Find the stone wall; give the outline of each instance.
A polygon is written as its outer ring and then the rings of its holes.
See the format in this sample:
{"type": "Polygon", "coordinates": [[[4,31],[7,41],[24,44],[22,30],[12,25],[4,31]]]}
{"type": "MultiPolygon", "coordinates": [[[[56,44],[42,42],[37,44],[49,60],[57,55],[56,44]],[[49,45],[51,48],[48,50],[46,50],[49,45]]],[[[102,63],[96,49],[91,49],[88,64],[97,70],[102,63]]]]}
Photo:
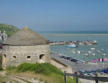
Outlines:
{"type": "Polygon", "coordinates": [[[2,65],[4,68],[10,66],[16,66],[22,63],[28,62],[29,63],[38,63],[36,62],[41,63],[48,62],[46,63],[50,62],[50,54],[49,45],[38,45],[34,46],[4,46],[3,49],[3,53],[2,54],[4,59],[6,55],[6,60],[5,58],[3,62],[2,60],[2,65]]]}
{"type": "Polygon", "coordinates": [[[54,65],[56,67],[62,71],[63,73],[65,71],[67,73],[72,73],[72,67],[68,65],[64,64],[61,62],[52,58],[51,59],[50,64],[54,65]]]}

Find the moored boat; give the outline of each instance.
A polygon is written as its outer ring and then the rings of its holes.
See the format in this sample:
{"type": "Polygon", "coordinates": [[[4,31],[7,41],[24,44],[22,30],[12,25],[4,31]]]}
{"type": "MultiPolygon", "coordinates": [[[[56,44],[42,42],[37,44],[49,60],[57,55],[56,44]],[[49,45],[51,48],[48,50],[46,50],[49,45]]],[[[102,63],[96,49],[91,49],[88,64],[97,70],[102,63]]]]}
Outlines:
{"type": "Polygon", "coordinates": [[[68,45],[67,46],[71,48],[75,48],[78,47],[76,44],[72,43],[68,45]]]}

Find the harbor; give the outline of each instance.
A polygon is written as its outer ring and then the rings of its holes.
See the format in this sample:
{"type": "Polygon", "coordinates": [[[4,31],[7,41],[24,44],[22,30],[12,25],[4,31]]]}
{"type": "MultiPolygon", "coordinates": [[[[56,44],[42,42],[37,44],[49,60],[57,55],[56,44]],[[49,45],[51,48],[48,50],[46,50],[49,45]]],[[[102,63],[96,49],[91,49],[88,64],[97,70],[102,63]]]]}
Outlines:
{"type": "MultiPolygon", "coordinates": [[[[101,34],[98,36],[98,35],[94,37],[90,36],[88,37],[91,39],[87,40],[84,40],[89,38],[85,35],[78,37],[80,36],[72,36],[66,37],[68,36],[61,37],[63,36],[54,37],[56,41],[52,40],[53,42],[50,43],[51,52],[51,57],[55,58],[56,59],[62,63],[63,63],[72,67],[72,71],[73,73],[77,72],[77,74],[89,76],[96,76],[94,75],[99,74],[99,76],[102,76],[107,75],[108,64],[107,65],[108,61],[108,51],[107,42],[104,41],[107,41],[107,36],[98,37],[101,36],[101,34]],[[63,41],[60,41],[61,40],[63,41]]],[[[51,40],[51,38],[49,36],[48,38],[51,40]]]]}

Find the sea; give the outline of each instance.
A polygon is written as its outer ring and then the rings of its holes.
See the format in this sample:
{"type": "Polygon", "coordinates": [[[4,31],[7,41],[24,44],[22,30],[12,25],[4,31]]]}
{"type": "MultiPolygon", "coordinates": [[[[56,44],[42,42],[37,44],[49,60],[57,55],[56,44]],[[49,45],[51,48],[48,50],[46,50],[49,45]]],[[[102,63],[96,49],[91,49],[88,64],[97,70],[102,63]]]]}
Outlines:
{"type": "MultiPolygon", "coordinates": [[[[60,45],[50,46],[50,48],[51,52],[61,54],[59,55],[67,56],[80,60],[86,61],[88,62],[92,62],[93,60],[97,60],[101,59],[108,58],[108,32],[106,31],[101,32],[103,31],[98,32],[100,31],[96,32],[98,31],[85,31],[73,32],[69,31],[65,32],[61,32],[57,31],[59,32],[40,32],[44,37],[51,41],[59,41],[57,42],[62,41],[97,41],[97,44],[95,45],[79,45],[78,48],[70,48],[66,45],[60,45]],[[91,48],[95,48],[94,50],[91,48]],[[80,53],[77,52],[80,51],[80,53]]],[[[104,61],[104,62],[108,62],[108,61],[104,61]]]]}

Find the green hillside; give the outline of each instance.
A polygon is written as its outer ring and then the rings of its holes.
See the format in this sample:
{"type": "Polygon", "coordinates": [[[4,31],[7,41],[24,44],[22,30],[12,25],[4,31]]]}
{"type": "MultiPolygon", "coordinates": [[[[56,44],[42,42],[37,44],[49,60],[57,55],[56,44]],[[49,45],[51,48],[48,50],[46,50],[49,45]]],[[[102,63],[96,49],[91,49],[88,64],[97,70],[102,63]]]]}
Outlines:
{"type": "MultiPolygon", "coordinates": [[[[9,79],[8,77],[13,76],[13,77],[17,76],[24,80],[25,81],[27,82],[25,83],[33,83],[29,80],[27,80],[31,78],[32,79],[36,79],[34,80],[39,79],[44,82],[37,82],[40,83],[64,83],[64,75],[62,71],[54,66],[48,63],[24,63],[17,66],[18,67],[13,67],[11,66],[7,68],[6,72],[7,78],[8,79],[9,79]],[[25,77],[26,79],[24,79],[25,77]]],[[[74,77],[73,79],[67,76],[67,83],[75,83],[76,79],[74,77]]],[[[3,79],[6,81],[5,79],[6,77],[4,79],[1,75],[2,79],[1,78],[0,82],[1,83],[3,79]]],[[[18,81],[17,83],[19,83],[18,81]]]]}
{"type": "Polygon", "coordinates": [[[0,24],[0,31],[4,31],[5,30],[8,35],[9,36],[13,34],[19,30],[18,28],[12,25],[2,24],[0,24]]]}

